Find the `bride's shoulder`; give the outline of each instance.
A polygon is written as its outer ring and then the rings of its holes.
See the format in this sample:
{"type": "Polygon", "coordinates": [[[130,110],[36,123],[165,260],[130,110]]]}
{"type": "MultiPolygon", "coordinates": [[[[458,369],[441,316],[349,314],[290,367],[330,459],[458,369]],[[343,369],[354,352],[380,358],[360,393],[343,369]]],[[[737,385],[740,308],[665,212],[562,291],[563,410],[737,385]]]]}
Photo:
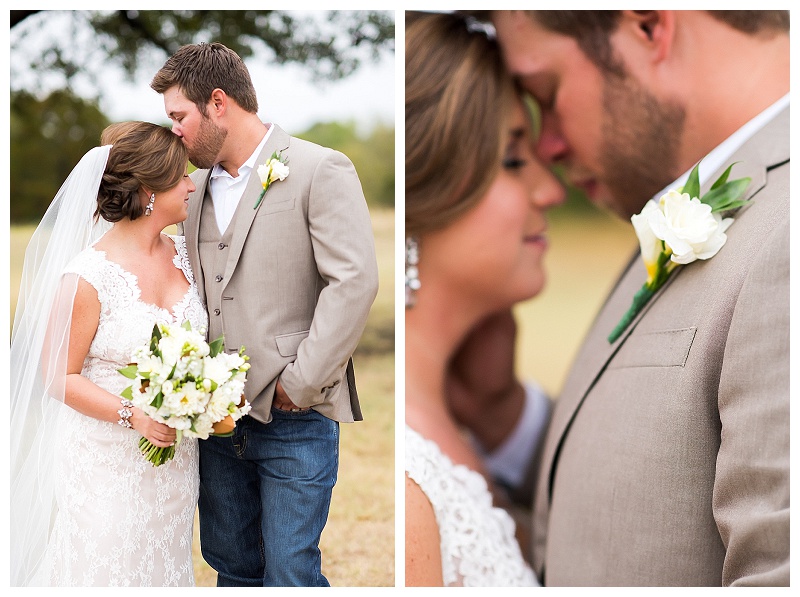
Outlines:
{"type": "Polygon", "coordinates": [[[438,445],[433,441],[423,436],[410,426],[405,425],[405,463],[406,471],[410,477],[422,486],[431,475],[435,477],[446,467],[447,461],[438,445]]]}
{"type": "Polygon", "coordinates": [[[76,255],[69,261],[64,269],[65,274],[70,273],[84,276],[97,272],[101,272],[104,268],[106,261],[104,252],[95,248],[94,246],[89,246],[76,255]]]}

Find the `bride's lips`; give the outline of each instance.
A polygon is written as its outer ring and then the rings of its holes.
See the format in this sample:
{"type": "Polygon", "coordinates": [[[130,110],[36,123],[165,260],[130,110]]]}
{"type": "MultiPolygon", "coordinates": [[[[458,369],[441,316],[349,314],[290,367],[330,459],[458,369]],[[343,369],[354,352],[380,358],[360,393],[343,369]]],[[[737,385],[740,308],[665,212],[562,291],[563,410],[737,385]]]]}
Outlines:
{"type": "Polygon", "coordinates": [[[545,234],[544,230],[536,233],[530,234],[525,235],[523,239],[524,243],[530,245],[537,246],[543,249],[546,249],[548,245],[548,240],[545,234]]]}

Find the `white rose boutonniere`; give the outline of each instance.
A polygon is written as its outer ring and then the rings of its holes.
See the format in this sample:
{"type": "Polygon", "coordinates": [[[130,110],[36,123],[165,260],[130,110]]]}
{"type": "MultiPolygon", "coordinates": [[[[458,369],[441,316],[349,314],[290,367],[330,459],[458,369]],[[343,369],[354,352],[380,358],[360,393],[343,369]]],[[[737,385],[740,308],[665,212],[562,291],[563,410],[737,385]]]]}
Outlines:
{"type": "Polygon", "coordinates": [[[259,165],[257,170],[262,186],[262,190],[255,204],[253,209],[256,209],[260,204],[267,190],[273,181],[283,181],[289,174],[288,159],[280,154],[282,152],[273,152],[272,156],[265,164],[259,165]]]}
{"type": "Polygon", "coordinates": [[[725,232],[732,223],[734,219],[722,217],[724,213],[740,208],[749,202],[740,199],[750,182],[750,177],[727,181],[733,165],[729,166],[706,194],[700,197],[699,162],[691,172],[685,185],[679,190],[670,190],[656,202],[649,201],[640,213],[632,216],[631,220],[640,243],[641,254],[647,270],[647,280],[634,297],[632,305],[608,337],[609,344],[615,342],[649,300],[661,287],[677,267],[715,256],[728,239],[725,232]]]}

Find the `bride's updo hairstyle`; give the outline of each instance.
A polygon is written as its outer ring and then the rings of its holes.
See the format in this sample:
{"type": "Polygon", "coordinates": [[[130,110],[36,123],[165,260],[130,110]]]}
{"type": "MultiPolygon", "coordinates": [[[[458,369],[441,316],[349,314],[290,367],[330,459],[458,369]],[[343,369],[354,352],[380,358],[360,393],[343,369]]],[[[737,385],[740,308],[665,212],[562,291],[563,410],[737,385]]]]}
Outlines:
{"type": "Polygon", "coordinates": [[[486,192],[499,170],[505,148],[508,122],[517,93],[513,80],[507,72],[497,42],[467,17],[456,14],[414,13],[406,12],[405,125],[406,236],[414,236],[444,227],[471,209],[486,192]]]}
{"type": "Polygon", "coordinates": [[[111,223],[127,218],[133,221],[143,215],[146,198],[139,192],[143,186],[155,193],[166,191],[175,187],[184,175],[188,159],[186,150],[180,138],[165,127],[146,122],[131,121],[114,124],[106,128],[101,135],[101,145],[112,145],[99,189],[95,217],[99,216],[111,223]]]}

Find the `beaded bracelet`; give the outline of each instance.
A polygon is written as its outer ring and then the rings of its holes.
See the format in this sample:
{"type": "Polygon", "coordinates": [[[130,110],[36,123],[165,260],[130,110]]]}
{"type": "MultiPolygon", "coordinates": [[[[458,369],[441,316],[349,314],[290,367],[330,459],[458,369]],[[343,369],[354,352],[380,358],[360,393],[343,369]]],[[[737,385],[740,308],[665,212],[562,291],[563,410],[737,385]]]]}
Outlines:
{"type": "Polygon", "coordinates": [[[121,426],[127,428],[132,428],[130,421],[133,412],[129,409],[134,406],[131,400],[125,398],[121,398],[121,403],[122,407],[116,412],[120,415],[120,419],[116,422],[121,426]]]}

